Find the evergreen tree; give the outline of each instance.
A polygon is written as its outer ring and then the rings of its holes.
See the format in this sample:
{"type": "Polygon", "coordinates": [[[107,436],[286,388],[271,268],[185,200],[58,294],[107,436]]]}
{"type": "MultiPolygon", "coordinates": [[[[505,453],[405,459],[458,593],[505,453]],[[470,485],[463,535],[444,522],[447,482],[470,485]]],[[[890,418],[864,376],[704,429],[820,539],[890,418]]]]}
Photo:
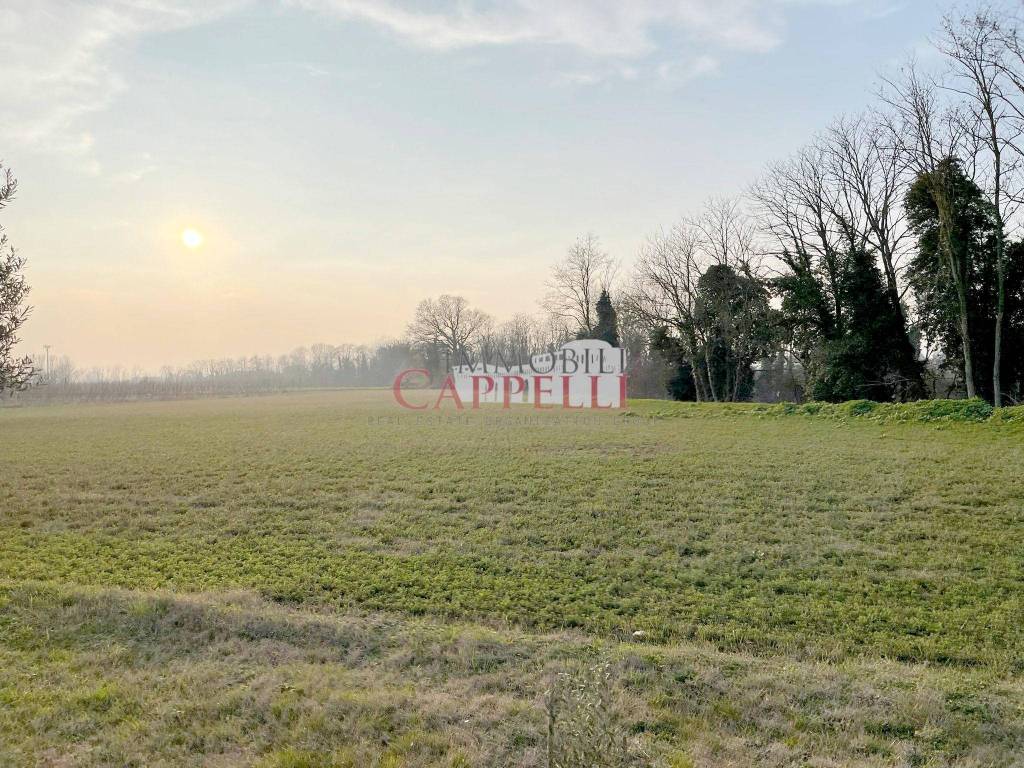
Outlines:
{"type": "Polygon", "coordinates": [[[652,332],[650,338],[650,348],[653,354],[659,356],[665,364],[667,372],[665,386],[667,393],[673,400],[682,401],[697,401],[693,371],[683,346],[679,339],[671,335],[666,327],[659,327],[652,332]]]}
{"type": "MultiPolygon", "coordinates": [[[[853,248],[844,253],[837,253],[827,274],[811,265],[778,278],[773,284],[781,300],[781,311],[784,334],[798,352],[806,373],[809,391],[814,399],[838,402],[853,399],[870,399],[882,401],[918,399],[924,395],[923,372],[902,313],[876,264],[875,253],[863,248],[853,248]]],[[[790,259],[793,264],[803,263],[798,259],[790,259]]]]}
{"type": "MultiPolygon", "coordinates": [[[[955,267],[962,281],[968,333],[967,340],[972,353],[976,392],[990,401],[993,397],[993,379],[987,374],[993,368],[995,327],[998,304],[997,254],[998,222],[994,209],[981,190],[955,161],[948,161],[944,167],[949,179],[949,196],[952,206],[949,242],[952,249],[952,262],[940,254],[940,230],[939,211],[928,188],[927,179],[919,177],[908,191],[905,202],[908,219],[918,238],[917,252],[908,269],[908,281],[914,294],[921,330],[927,337],[937,342],[943,355],[942,369],[949,370],[964,388],[964,345],[960,298],[951,268],[955,267]]],[[[1003,393],[1018,401],[1024,393],[1024,244],[1016,243],[1007,246],[1004,256],[1005,299],[1001,364],[1003,393]]]]}
{"type": "Polygon", "coordinates": [[[902,313],[896,305],[871,252],[859,248],[846,255],[838,282],[840,304],[845,308],[842,330],[826,341],[821,351],[821,365],[812,385],[814,399],[830,401],[865,399],[881,401],[918,399],[924,395],[922,367],[908,338],[902,313]]]}
{"type": "Polygon", "coordinates": [[[703,340],[702,366],[698,373],[714,401],[738,401],[751,399],[754,384],[753,364],[773,354],[777,347],[777,313],[770,306],[768,291],[762,282],[748,275],[740,274],[730,266],[719,264],[708,268],[698,280],[694,318],[696,337],[703,340]]]}
{"type": "Polygon", "coordinates": [[[597,322],[594,330],[593,337],[607,342],[613,347],[620,347],[617,313],[612,303],[611,298],[607,290],[602,290],[596,305],[597,322]]]}

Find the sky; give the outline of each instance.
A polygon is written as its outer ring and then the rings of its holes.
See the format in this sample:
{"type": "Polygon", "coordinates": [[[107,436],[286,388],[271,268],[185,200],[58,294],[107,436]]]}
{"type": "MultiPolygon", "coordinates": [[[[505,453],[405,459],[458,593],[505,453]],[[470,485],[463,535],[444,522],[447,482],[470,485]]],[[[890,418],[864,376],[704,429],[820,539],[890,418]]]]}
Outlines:
{"type": "Polygon", "coordinates": [[[792,153],[839,114],[858,112],[871,103],[879,76],[910,55],[927,56],[927,43],[947,6],[919,0],[509,0],[504,2],[361,0],[0,0],[0,159],[19,177],[19,197],[0,214],[0,224],[27,260],[33,313],[23,330],[21,350],[32,354],[46,346],[84,366],[152,369],[202,359],[278,353],[313,343],[370,343],[402,335],[418,300],[443,293],[460,294],[501,321],[517,312],[535,312],[549,270],[578,236],[591,232],[627,267],[648,235],[698,211],[704,199],[742,193],[769,162],[792,153]],[[182,242],[186,228],[202,234],[197,248],[182,242]]]}

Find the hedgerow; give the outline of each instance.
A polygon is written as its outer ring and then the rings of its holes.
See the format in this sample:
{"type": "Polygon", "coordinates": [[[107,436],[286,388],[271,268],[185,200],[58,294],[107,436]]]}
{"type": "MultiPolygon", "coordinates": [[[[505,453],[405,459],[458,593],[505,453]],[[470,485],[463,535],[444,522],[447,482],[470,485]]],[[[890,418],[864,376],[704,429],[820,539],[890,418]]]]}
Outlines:
{"type": "Polygon", "coordinates": [[[800,404],[787,402],[771,404],[749,403],[670,403],[663,401],[631,401],[631,408],[623,414],[628,417],[671,418],[711,418],[732,415],[751,415],[761,417],[778,417],[801,416],[844,421],[852,419],[865,419],[882,423],[967,423],[1024,424],[1024,405],[996,409],[980,398],[956,400],[926,400],[903,403],[883,403],[867,400],[856,400],[839,403],[811,402],[800,404]]]}

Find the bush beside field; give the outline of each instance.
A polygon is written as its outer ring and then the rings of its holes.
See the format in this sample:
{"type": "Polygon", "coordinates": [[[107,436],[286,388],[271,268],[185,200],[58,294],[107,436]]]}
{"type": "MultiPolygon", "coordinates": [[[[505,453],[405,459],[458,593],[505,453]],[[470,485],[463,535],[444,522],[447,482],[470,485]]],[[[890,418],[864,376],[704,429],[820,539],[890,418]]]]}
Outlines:
{"type": "Polygon", "coordinates": [[[800,404],[786,402],[773,404],[753,403],[685,403],[656,400],[631,400],[629,409],[623,415],[657,418],[673,418],[720,417],[724,415],[743,415],[763,417],[802,416],[844,421],[854,419],[864,419],[882,423],[967,423],[1024,424],[1024,406],[1007,407],[996,409],[980,398],[955,400],[927,400],[903,403],[883,403],[867,400],[857,400],[838,403],[812,402],[800,404]]]}

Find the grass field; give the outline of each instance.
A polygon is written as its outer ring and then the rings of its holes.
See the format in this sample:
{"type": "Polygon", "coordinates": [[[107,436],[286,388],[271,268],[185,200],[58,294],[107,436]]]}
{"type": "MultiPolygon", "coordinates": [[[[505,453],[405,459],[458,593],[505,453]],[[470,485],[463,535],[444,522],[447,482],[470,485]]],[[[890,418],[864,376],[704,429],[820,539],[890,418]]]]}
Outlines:
{"type": "Polygon", "coordinates": [[[624,413],[401,412],[380,392],[326,392],[225,400],[0,409],[0,765],[546,766],[545,691],[556,673],[609,663],[618,724],[643,764],[674,766],[1016,766],[1024,751],[1024,424],[875,423],[641,402],[624,413]]]}

